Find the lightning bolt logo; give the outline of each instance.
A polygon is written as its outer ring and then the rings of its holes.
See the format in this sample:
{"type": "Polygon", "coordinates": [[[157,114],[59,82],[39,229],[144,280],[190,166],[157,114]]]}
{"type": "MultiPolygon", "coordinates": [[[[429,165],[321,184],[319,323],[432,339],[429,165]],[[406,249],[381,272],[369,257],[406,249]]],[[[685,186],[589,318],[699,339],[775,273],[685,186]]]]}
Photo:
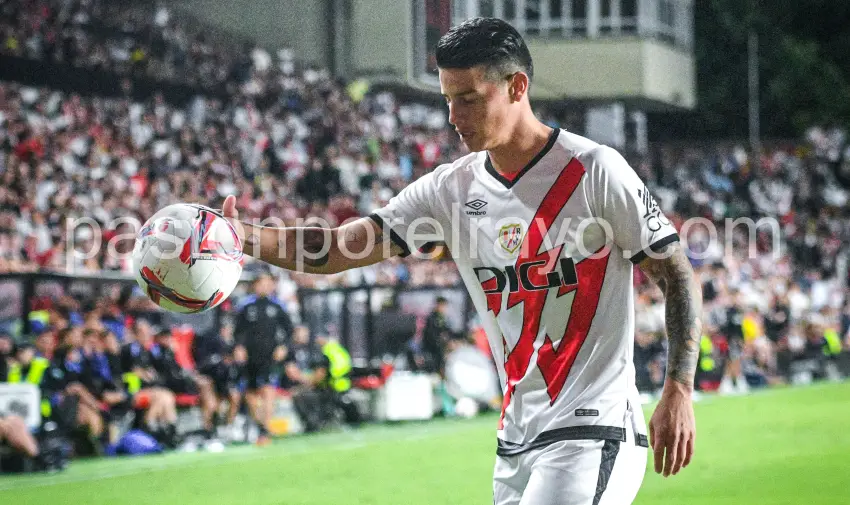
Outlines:
{"type": "MultiPolygon", "coordinates": [[[[576,264],[577,284],[561,285],[558,289],[557,298],[575,291],[569,318],[564,334],[556,347],[552,338],[547,334],[538,352],[537,364],[546,383],[551,406],[558,397],[579,351],[586,338],[598,305],[599,297],[609,257],[606,253],[604,257],[585,259],[576,264]]],[[[525,236],[514,269],[519,272],[525,264],[529,281],[535,285],[545,285],[547,275],[553,271],[562,253],[564,244],[542,251],[543,242],[555,220],[578,187],[586,171],[583,165],[574,158],[562,171],[543,199],[525,236]]],[[[513,397],[517,385],[527,373],[534,350],[534,345],[538,335],[549,289],[529,289],[521,283],[519,289],[509,293],[506,306],[508,310],[522,303],[523,320],[520,335],[515,346],[506,355],[505,362],[506,384],[499,427],[503,429],[505,412],[513,397]]],[[[488,309],[498,316],[501,309],[502,292],[486,294],[488,309]]],[[[496,278],[481,283],[484,291],[496,288],[496,278]]]]}

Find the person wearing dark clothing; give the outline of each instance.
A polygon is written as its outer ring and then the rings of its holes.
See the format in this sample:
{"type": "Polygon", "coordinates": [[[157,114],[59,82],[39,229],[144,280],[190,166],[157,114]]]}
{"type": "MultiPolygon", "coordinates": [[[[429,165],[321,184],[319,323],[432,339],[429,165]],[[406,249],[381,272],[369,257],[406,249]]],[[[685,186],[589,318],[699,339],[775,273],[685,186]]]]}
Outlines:
{"type": "Polygon", "coordinates": [[[663,381],[663,360],[666,353],[665,340],[657,335],[642,331],[637,331],[635,336],[634,355],[634,361],[636,373],[636,386],[641,393],[654,393],[661,388],[663,381]]]}
{"type": "Polygon", "coordinates": [[[196,337],[193,342],[193,356],[198,372],[212,381],[217,405],[226,399],[229,403],[227,422],[228,427],[233,424],[240,405],[241,396],[237,388],[239,368],[233,361],[233,347],[232,334],[233,328],[230,324],[222,327],[221,334],[205,335],[196,337]]]}
{"type": "Polygon", "coordinates": [[[214,429],[213,417],[217,403],[212,381],[207,377],[186,371],[177,361],[174,350],[173,336],[170,330],[164,329],[157,332],[155,336],[155,345],[151,348],[152,365],[163,382],[166,388],[177,394],[198,395],[204,426],[204,432],[207,438],[212,438],[214,429]]]}
{"type": "Polygon", "coordinates": [[[114,443],[117,431],[112,423],[130,409],[129,395],[125,392],[121,382],[121,374],[117,373],[104,346],[104,340],[100,331],[92,329],[86,329],[83,335],[82,357],[83,359],[81,381],[86,388],[101,404],[101,412],[105,425],[110,428],[104,432],[104,442],[114,443]]]}
{"type": "Polygon", "coordinates": [[[341,192],[341,187],[339,170],[316,159],[313,162],[309,171],[296,183],[296,193],[308,202],[318,202],[326,204],[331,196],[333,196],[341,192]]]}
{"type": "Polygon", "coordinates": [[[284,373],[282,379],[292,394],[293,404],[307,432],[318,431],[338,417],[337,412],[343,414],[346,422],[350,424],[357,424],[362,420],[357,407],[350,397],[351,382],[349,376],[351,369],[351,359],[347,351],[337,342],[323,335],[316,336],[315,346],[310,343],[309,330],[304,326],[298,326],[295,331],[292,344],[288,349],[284,361],[284,373]]]}
{"type": "Polygon", "coordinates": [[[788,305],[787,300],[774,297],[771,302],[770,308],[765,317],[765,331],[766,335],[772,342],[776,343],[784,336],[788,329],[791,319],[790,307],[788,305]]]}
{"type": "Polygon", "coordinates": [[[451,337],[451,332],[445,315],[448,309],[448,300],[443,297],[438,297],[433,310],[426,321],[421,338],[418,342],[414,340],[411,347],[412,366],[414,370],[430,373],[443,373],[445,358],[445,350],[446,344],[451,337]]]}
{"type": "Polygon", "coordinates": [[[104,432],[104,421],[101,410],[101,402],[84,384],[93,382],[92,373],[84,358],[82,332],[80,328],[66,328],[59,332],[60,345],[54,354],[50,372],[45,374],[45,388],[50,391],[44,392],[51,400],[54,412],[60,422],[68,429],[76,427],[87,427],[92,441],[100,439],[104,432]]]}
{"type": "Polygon", "coordinates": [[[259,445],[269,444],[268,429],[273,409],[273,404],[276,391],[273,374],[276,365],[284,359],[286,352],[285,344],[292,334],[292,323],[283,307],[272,298],[276,286],[274,279],[269,272],[261,272],[254,281],[254,294],[246,299],[237,317],[235,332],[235,343],[234,356],[238,362],[244,362],[244,371],[247,384],[246,396],[251,413],[260,430],[259,445]]]}
{"type": "Polygon", "coordinates": [[[124,371],[123,377],[128,394],[132,396],[134,406],[141,410],[145,410],[144,421],[146,429],[160,441],[171,447],[177,446],[176,428],[177,415],[176,400],[174,393],[166,388],[163,380],[158,374],[154,366],[154,361],[151,351],[154,346],[153,340],[154,330],[146,320],[140,319],[133,324],[134,340],[123,347],[121,351],[121,367],[124,371]]]}

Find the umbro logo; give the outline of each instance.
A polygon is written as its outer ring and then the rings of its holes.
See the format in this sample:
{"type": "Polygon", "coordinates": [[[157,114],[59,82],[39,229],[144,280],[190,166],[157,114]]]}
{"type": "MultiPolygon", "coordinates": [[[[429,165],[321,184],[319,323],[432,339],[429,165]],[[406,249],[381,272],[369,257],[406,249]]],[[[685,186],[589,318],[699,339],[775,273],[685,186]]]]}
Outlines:
{"type": "Polygon", "coordinates": [[[481,216],[486,214],[486,210],[482,210],[489,203],[481,199],[476,199],[466,203],[465,206],[472,210],[466,210],[466,215],[477,216],[481,216]]]}

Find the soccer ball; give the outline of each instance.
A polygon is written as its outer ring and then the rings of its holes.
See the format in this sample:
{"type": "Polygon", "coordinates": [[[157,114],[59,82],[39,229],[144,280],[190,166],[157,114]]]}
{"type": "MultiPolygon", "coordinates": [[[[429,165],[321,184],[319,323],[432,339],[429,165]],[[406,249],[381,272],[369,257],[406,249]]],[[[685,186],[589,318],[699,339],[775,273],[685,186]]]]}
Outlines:
{"type": "Polygon", "coordinates": [[[191,204],[174,204],[164,208],[152,216],[142,227],[137,236],[133,252],[133,261],[137,282],[154,303],[170,311],[182,313],[199,313],[217,306],[229,296],[240,279],[243,262],[242,245],[234,228],[219,212],[201,205],[191,204]]]}

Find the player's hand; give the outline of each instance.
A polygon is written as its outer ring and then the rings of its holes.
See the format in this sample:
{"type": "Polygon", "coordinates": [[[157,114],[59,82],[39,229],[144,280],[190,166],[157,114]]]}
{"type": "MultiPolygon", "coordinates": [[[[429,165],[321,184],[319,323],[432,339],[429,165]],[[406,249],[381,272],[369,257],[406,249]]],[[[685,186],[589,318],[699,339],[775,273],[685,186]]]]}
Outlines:
{"type": "Polygon", "coordinates": [[[285,346],[281,345],[275,349],[273,356],[274,361],[279,362],[283,361],[286,357],[287,353],[287,350],[285,346]]]}
{"type": "Polygon", "coordinates": [[[665,384],[661,398],[651,418],[649,426],[651,445],[654,455],[654,468],[656,473],[663,473],[664,477],[675,475],[683,468],[689,464],[693,455],[696,429],[691,393],[691,388],[669,379],[665,384]]]}
{"type": "Polygon", "coordinates": [[[245,237],[245,232],[244,227],[239,220],[239,213],[236,206],[236,196],[230,195],[226,197],[221,210],[222,215],[229,221],[234,228],[240,240],[244,245],[245,237]]]}

